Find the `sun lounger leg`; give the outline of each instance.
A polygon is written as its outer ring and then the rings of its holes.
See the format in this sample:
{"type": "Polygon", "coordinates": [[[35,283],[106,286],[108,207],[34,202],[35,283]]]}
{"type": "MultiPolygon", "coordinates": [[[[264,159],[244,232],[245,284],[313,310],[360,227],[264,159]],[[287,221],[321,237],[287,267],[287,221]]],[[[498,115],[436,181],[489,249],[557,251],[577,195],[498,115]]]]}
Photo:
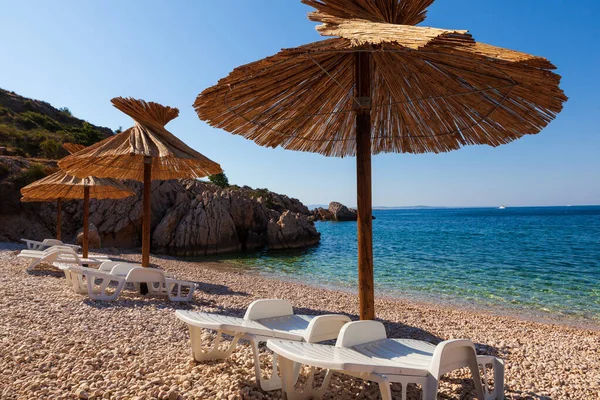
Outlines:
{"type": "MultiPolygon", "coordinates": [[[[262,342],[252,335],[245,335],[243,339],[249,340],[251,344],[253,352],[255,371],[256,381],[264,391],[270,391],[277,390],[282,388],[282,381],[279,372],[280,370],[278,366],[278,355],[273,352],[272,369],[270,378],[263,378],[260,360],[259,343],[262,342]]],[[[296,363],[293,370],[294,381],[294,385],[297,380],[300,372],[301,365],[296,363]]]]}
{"type": "Polygon", "coordinates": [[[87,283],[83,281],[83,275],[80,273],[68,270],[64,270],[65,275],[66,277],[67,285],[71,287],[76,293],[83,294],[87,294],[88,292],[87,287],[87,283]]]}
{"type": "Polygon", "coordinates": [[[41,259],[32,259],[32,260],[28,266],[27,265],[26,271],[29,272],[33,270],[41,261],[41,259]]]}
{"type": "MultiPolygon", "coordinates": [[[[326,375],[322,386],[318,389],[314,389],[312,386],[314,379],[315,368],[311,368],[311,371],[306,383],[304,390],[300,392],[295,389],[295,385],[297,381],[301,365],[283,357],[279,356],[279,362],[281,371],[281,375],[283,398],[289,400],[297,400],[320,399],[326,390],[330,379],[330,375],[326,375]]],[[[329,374],[330,370],[326,373],[329,374]]]]}
{"type": "Polygon", "coordinates": [[[224,359],[230,356],[235,349],[242,335],[240,334],[235,335],[229,345],[224,351],[219,348],[223,334],[221,331],[217,331],[215,339],[210,349],[206,351],[203,346],[202,337],[203,331],[200,327],[189,326],[190,336],[193,358],[199,362],[211,360],[217,360],[224,359]]]}
{"type": "Polygon", "coordinates": [[[485,400],[483,388],[479,371],[479,366],[476,358],[473,354],[473,357],[469,357],[467,364],[468,368],[469,368],[474,382],[476,395],[479,400],[485,400]]]}
{"type": "MultiPolygon", "coordinates": [[[[382,400],[392,400],[392,398],[390,382],[384,379],[378,382],[378,383],[382,400]]],[[[402,400],[405,400],[404,396],[402,400]]]]}
{"type": "Polygon", "coordinates": [[[494,395],[493,400],[502,400],[504,397],[504,361],[498,358],[494,358],[494,395]]]}
{"type": "Polygon", "coordinates": [[[438,384],[438,379],[435,377],[430,375],[422,386],[423,396],[423,400],[434,400],[437,398],[438,384]]]}
{"type": "Polygon", "coordinates": [[[101,274],[104,276],[99,276],[91,271],[86,273],[87,287],[89,297],[94,300],[109,301],[115,300],[121,292],[125,284],[125,279],[107,274],[101,274]],[[111,282],[116,282],[117,284],[112,294],[108,294],[107,290],[111,282]],[[96,279],[100,279],[100,285],[96,284],[96,279]]]}
{"type": "Polygon", "coordinates": [[[482,374],[484,395],[486,400],[500,400],[504,398],[504,361],[496,357],[490,356],[477,356],[477,362],[482,368],[482,374]],[[485,366],[491,364],[493,369],[493,387],[490,392],[489,377],[489,369],[485,366]]]}
{"type": "Polygon", "coordinates": [[[278,356],[274,352],[273,356],[271,378],[263,378],[262,373],[260,359],[259,345],[259,341],[253,336],[247,334],[245,338],[249,340],[251,344],[253,352],[254,362],[256,381],[260,386],[262,390],[269,391],[276,390],[282,388],[282,383],[281,378],[278,373],[278,356]]]}
{"type": "Polygon", "coordinates": [[[279,355],[279,359],[281,374],[281,386],[285,400],[293,400],[321,399],[327,390],[330,382],[333,371],[327,370],[326,374],[320,387],[316,388],[313,387],[316,368],[311,366],[310,372],[304,385],[304,389],[301,391],[296,390],[295,388],[299,375],[301,367],[300,363],[294,362],[279,355]]]}
{"type": "Polygon", "coordinates": [[[171,301],[188,301],[192,300],[194,291],[197,288],[195,283],[167,278],[165,278],[167,295],[171,301]],[[172,293],[176,290],[176,294],[172,293]]]}

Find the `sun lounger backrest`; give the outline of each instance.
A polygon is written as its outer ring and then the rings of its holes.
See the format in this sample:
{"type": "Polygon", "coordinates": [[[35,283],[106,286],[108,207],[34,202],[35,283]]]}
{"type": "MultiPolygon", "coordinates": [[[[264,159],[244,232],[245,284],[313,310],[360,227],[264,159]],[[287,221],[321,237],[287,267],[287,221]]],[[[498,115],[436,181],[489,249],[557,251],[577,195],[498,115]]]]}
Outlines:
{"type": "Polygon", "coordinates": [[[129,272],[125,281],[134,283],[151,282],[164,282],[164,276],[163,272],[159,270],[154,268],[134,267],[129,272]]]}
{"type": "Polygon", "coordinates": [[[470,359],[474,363],[476,359],[476,353],[474,345],[470,340],[464,339],[454,339],[445,341],[437,345],[433,354],[430,370],[433,376],[438,377],[446,373],[465,366],[470,359]]]}
{"type": "Polygon", "coordinates": [[[118,261],[105,261],[99,266],[98,270],[101,271],[105,272],[110,273],[114,267],[120,264],[122,264],[122,262],[118,261]]]}
{"type": "Polygon", "coordinates": [[[256,300],[249,305],[244,317],[247,320],[257,320],[284,316],[293,315],[293,309],[291,303],[285,300],[279,299],[263,299],[259,300],[256,300]]]}
{"type": "Polygon", "coordinates": [[[42,251],[45,253],[49,253],[59,251],[69,252],[72,253],[76,253],[74,249],[70,247],[62,245],[55,245],[48,247],[42,251]]]}
{"type": "Polygon", "coordinates": [[[384,325],[380,322],[376,321],[356,321],[354,322],[350,322],[344,325],[341,329],[336,342],[336,347],[352,347],[357,345],[376,341],[388,338],[387,337],[384,325]]]}
{"type": "Polygon", "coordinates": [[[46,246],[48,246],[48,247],[57,245],[60,246],[61,246],[65,244],[61,241],[56,239],[44,239],[42,243],[46,246]]]}
{"type": "Polygon", "coordinates": [[[114,275],[120,275],[127,276],[132,269],[137,268],[141,268],[143,267],[139,264],[130,263],[118,262],[113,268],[108,271],[110,273],[114,275]]]}
{"type": "Polygon", "coordinates": [[[336,339],[339,335],[340,331],[343,326],[351,321],[349,317],[343,315],[333,314],[323,315],[317,316],[311,320],[303,336],[305,341],[309,343],[315,343],[327,340],[336,339]]]}

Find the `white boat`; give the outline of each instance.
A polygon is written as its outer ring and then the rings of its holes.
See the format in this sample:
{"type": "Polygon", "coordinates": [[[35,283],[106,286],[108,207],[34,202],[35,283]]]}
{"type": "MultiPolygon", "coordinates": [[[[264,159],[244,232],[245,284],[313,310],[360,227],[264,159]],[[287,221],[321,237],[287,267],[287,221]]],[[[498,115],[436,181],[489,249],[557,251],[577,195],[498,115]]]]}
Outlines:
{"type": "Polygon", "coordinates": [[[498,208],[501,209],[505,209],[506,208],[505,205],[502,205],[498,208]]]}

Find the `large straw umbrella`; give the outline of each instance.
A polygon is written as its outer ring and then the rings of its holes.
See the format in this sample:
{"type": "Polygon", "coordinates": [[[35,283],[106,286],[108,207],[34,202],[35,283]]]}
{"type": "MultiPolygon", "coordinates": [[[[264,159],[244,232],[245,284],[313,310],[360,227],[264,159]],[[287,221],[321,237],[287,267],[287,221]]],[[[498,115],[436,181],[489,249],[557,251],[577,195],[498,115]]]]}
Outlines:
{"type": "Polygon", "coordinates": [[[185,178],[199,178],[222,172],[221,167],[216,163],[192,149],[165,129],[165,125],[180,114],[178,109],[136,99],[119,97],[111,100],[114,106],[133,118],[135,123],[133,127],[113,137],[106,139],[60,161],[59,166],[64,170],[76,176],[95,176],[137,180],[144,183],[143,201],[142,248],[142,266],[149,267],[151,210],[150,205],[151,181],[185,178]]]}
{"type": "MultiPolygon", "coordinates": [[[[54,201],[58,201],[57,218],[57,239],[61,239],[61,231],[62,219],[61,204],[63,200],[83,199],[83,242],[82,251],[84,259],[88,256],[89,240],[89,202],[90,198],[101,199],[120,199],[134,195],[134,192],[116,180],[91,177],[79,178],[68,175],[63,171],[59,171],[26,186],[21,189],[21,193],[24,197],[20,200],[24,202],[40,201],[38,202],[54,201]]],[[[76,151],[85,147],[76,145],[67,145],[64,147],[71,151],[76,151]]]]}
{"type": "Polygon", "coordinates": [[[360,316],[364,320],[375,318],[374,303],[372,241],[371,155],[386,152],[408,153],[447,152],[471,144],[499,145],[508,143],[524,135],[537,133],[550,122],[561,109],[566,98],[559,86],[560,76],[550,71],[555,68],[547,59],[475,42],[467,31],[413,26],[425,20],[426,9],[434,0],[301,0],[317,9],[308,18],[323,23],[316,28],[322,35],[338,37],[282,51],[275,55],[237,68],[214,86],[203,91],[193,104],[200,118],[211,125],[252,140],[263,146],[320,153],[326,156],[357,156],[358,258],[360,316]]]}

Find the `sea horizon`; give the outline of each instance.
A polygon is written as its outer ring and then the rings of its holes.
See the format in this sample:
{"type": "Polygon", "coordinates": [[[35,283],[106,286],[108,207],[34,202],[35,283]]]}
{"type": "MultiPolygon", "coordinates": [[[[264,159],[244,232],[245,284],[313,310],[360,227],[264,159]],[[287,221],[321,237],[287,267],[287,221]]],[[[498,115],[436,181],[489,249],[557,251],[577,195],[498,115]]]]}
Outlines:
{"type": "MultiPolygon", "coordinates": [[[[498,208],[503,205],[506,208],[541,208],[564,207],[600,207],[600,204],[577,204],[555,205],[515,205],[500,204],[496,205],[470,206],[455,206],[433,205],[396,206],[372,206],[372,210],[383,210],[390,209],[388,210],[403,209],[481,209],[498,208]]],[[[327,208],[329,204],[309,204],[305,206],[309,209],[313,209],[321,207],[327,208]]],[[[356,209],[356,205],[348,205],[344,204],[346,207],[356,209]]]]}

